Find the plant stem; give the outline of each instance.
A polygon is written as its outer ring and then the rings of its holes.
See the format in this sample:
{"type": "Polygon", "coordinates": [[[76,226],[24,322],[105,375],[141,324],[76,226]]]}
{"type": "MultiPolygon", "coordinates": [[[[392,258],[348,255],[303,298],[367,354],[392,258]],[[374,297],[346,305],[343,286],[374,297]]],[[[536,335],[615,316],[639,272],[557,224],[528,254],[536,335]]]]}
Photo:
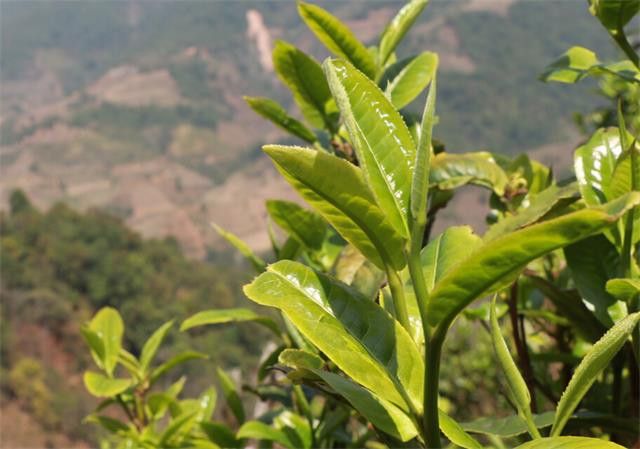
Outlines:
{"type": "Polygon", "coordinates": [[[396,317],[400,323],[407,331],[411,335],[411,329],[408,315],[408,311],[402,282],[397,272],[388,266],[386,268],[387,279],[393,300],[396,317]]]}
{"type": "Polygon", "coordinates": [[[622,29],[619,29],[614,32],[610,33],[612,37],[631,62],[638,68],[640,69],[640,58],[631,45],[628,41],[624,32],[622,29]]]}
{"type": "Polygon", "coordinates": [[[428,448],[438,449],[442,447],[440,438],[438,401],[439,391],[439,376],[441,352],[449,323],[440,323],[432,335],[428,343],[425,343],[425,376],[424,399],[424,412],[423,421],[425,440],[428,448]]]}

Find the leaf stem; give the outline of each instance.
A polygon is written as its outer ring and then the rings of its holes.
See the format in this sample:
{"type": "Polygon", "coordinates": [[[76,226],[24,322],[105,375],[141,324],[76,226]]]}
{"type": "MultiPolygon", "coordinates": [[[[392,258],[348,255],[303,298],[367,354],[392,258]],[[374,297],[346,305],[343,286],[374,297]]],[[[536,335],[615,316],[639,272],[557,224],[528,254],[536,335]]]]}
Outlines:
{"type": "Polygon", "coordinates": [[[386,265],[386,271],[387,279],[393,300],[394,307],[397,319],[400,323],[407,331],[411,336],[411,329],[408,315],[408,311],[402,282],[397,272],[386,265]]]}
{"type": "Polygon", "coordinates": [[[612,37],[618,45],[620,49],[624,52],[627,57],[636,67],[640,69],[640,57],[635,51],[632,46],[627,39],[623,29],[620,28],[610,33],[612,37]]]}
{"type": "Polygon", "coordinates": [[[440,449],[441,445],[439,423],[438,396],[439,396],[439,379],[440,361],[442,348],[448,327],[448,323],[440,323],[431,336],[429,341],[425,343],[425,371],[424,412],[423,421],[425,440],[428,448],[440,449]]]}

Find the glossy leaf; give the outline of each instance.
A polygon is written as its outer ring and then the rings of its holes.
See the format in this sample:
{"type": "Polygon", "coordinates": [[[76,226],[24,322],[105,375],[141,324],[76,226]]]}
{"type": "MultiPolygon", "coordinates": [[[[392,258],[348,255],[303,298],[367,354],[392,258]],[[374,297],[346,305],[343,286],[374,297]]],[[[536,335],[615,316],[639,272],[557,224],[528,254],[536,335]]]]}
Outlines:
{"type": "Polygon", "coordinates": [[[269,266],[266,272],[244,288],[245,294],[259,304],[279,308],[296,326],[298,330],[350,377],[382,398],[408,410],[405,398],[409,397],[418,411],[422,405],[422,381],[424,369],[422,358],[407,332],[390,316],[376,304],[345,285],[323,274],[315,272],[301,264],[289,261],[281,261],[269,266]]]}
{"type": "Polygon", "coordinates": [[[251,439],[273,441],[286,448],[293,449],[297,449],[294,443],[289,438],[285,432],[272,426],[259,421],[248,421],[241,426],[236,435],[236,438],[241,439],[251,439]]]}
{"type": "Polygon", "coordinates": [[[619,321],[592,347],[576,369],[557,406],[555,419],[551,432],[551,436],[559,436],[570,417],[584,396],[601,372],[605,369],[633,332],[640,320],[640,312],[630,315],[619,321]]]}
{"type": "Polygon", "coordinates": [[[243,423],[245,420],[245,410],[234,383],[228,374],[218,367],[217,372],[218,378],[220,382],[224,397],[225,397],[227,404],[231,410],[239,424],[243,423]]]}
{"type": "Polygon", "coordinates": [[[93,359],[98,367],[103,368],[104,366],[105,350],[104,343],[102,339],[97,333],[90,329],[88,325],[81,327],[80,331],[84,339],[88,345],[93,359]]]}
{"type": "Polygon", "coordinates": [[[118,363],[122,365],[128,372],[138,380],[144,379],[145,374],[137,358],[123,348],[120,352],[118,360],[118,363]]]}
{"type": "Polygon", "coordinates": [[[172,420],[163,432],[160,438],[158,443],[158,447],[169,447],[172,439],[179,437],[185,430],[185,428],[191,426],[195,417],[196,412],[189,412],[179,416],[172,420]]]}
{"type": "Polygon", "coordinates": [[[439,422],[440,428],[444,435],[455,445],[467,449],[482,449],[483,446],[463,429],[461,425],[445,413],[439,410],[439,422]]]}
{"type": "Polygon", "coordinates": [[[463,309],[475,299],[487,294],[504,280],[521,270],[531,261],[551,251],[563,247],[599,232],[611,225],[630,208],[640,203],[640,193],[633,193],[598,208],[588,208],[524,228],[482,245],[446,275],[435,287],[430,296],[428,308],[429,324],[434,325],[444,321],[447,325],[463,309]]]}
{"type": "Polygon", "coordinates": [[[379,65],[384,66],[396,47],[428,3],[428,0],[412,0],[405,5],[388,24],[381,36],[378,52],[379,65]]]}
{"type": "Polygon", "coordinates": [[[528,205],[520,210],[515,214],[502,219],[492,226],[488,230],[483,237],[483,241],[487,242],[496,238],[514,231],[536,222],[541,219],[557,205],[562,202],[577,199],[578,187],[576,182],[563,187],[552,185],[539,193],[530,197],[528,205]]]}
{"type": "Polygon", "coordinates": [[[620,142],[620,135],[617,128],[602,128],[597,130],[587,142],[576,149],[574,159],[574,168],[579,187],[585,202],[590,205],[596,205],[614,199],[610,194],[609,188],[617,159],[622,155],[622,148],[620,142]]]}
{"type": "Polygon", "coordinates": [[[278,325],[271,319],[265,316],[260,315],[249,309],[243,308],[235,308],[231,309],[215,309],[199,312],[184,321],[180,327],[180,331],[185,331],[199,326],[251,321],[262,325],[271,331],[277,336],[280,336],[280,331],[278,325]]]}
{"type": "Polygon", "coordinates": [[[605,286],[607,281],[612,278],[618,273],[619,263],[619,256],[614,246],[602,235],[595,235],[564,248],[565,259],[570,270],[573,281],[582,298],[591,306],[589,307],[602,323],[608,327],[613,323],[608,313],[608,308],[615,303],[616,299],[606,291],[605,286]]]}
{"type": "Polygon", "coordinates": [[[321,42],[334,54],[347,60],[372,80],[375,76],[376,72],[376,67],[374,58],[364,45],[356,38],[348,27],[338,19],[325,10],[318,6],[302,2],[298,2],[298,11],[302,19],[321,42]]]}
{"type": "Polygon", "coordinates": [[[140,359],[140,366],[143,371],[147,371],[160,345],[173,325],[173,320],[172,320],[165,323],[153,333],[151,337],[146,341],[141,352],[140,359]]]}
{"type": "MultiPolygon", "coordinates": [[[[487,417],[478,419],[471,422],[461,424],[462,428],[468,432],[489,435],[494,435],[505,438],[513,437],[527,432],[527,425],[523,419],[517,415],[501,418],[487,417]]],[[[551,426],[553,422],[555,414],[554,412],[546,412],[541,414],[533,415],[533,421],[536,427],[540,429],[551,426]]]]}
{"type": "Polygon", "coordinates": [[[567,436],[565,437],[553,437],[537,439],[518,446],[514,449],[623,449],[623,447],[615,443],[596,438],[580,437],[567,436]]]}
{"type": "Polygon", "coordinates": [[[636,296],[640,294],[640,279],[610,279],[606,284],[606,290],[617,299],[627,301],[636,296]]]}
{"type": "Polygon", "coordinates": [[[122,345],[122,341],[124,330],[124,325],[121,316],[114,308],[108,307],[104,307],[96,314],[89,324],[89,328],[102,342],[104,350],[103,367],[109,376],[113,374],[122,345]]]}
{"type": "Polygon", "coordinates": [[[264,150],[274,162],[277,168],[285,178],[317,212],[321,214],[341,235],[381,269],[387,264],[398,270],[405,265],[403,251],[404,241],[389,223],[384,212],[380,209],[367,186],[359,169],[349,162],[323,152],[296,147],[274,146],[265,146],[264,150]]]}
{"type": "Polygon", "coordinates": [[[83,379],[86,388],[93,396],[100,397],[112,397],[124,392],[132,385],[131,379],[110,378],[99,373],[88,371],[84,373],[83,379]]]}
{"type": "Polygon", "coordinates": [[[444,190],[456,188],[466,184],[476,184],[493,190],[497,195],[502,196],[508,180],[504,171],[495,161],[493,157],[490,153],[484,152],[466,153],[458,154],[443,152],[436,155],[432,160],[430,172],[430,183],[444,190]]]}
{"type": "Polygon", "coordinates": [[[427,86],[431,81],[435,74],[438,62],[438,58],[437,54],[430,52],[425,52],[409,59],[401,61],[389,67],[385,73],[380,83],[381,87],[395,108],[400,109],[412,102],[427,86]]]}
{"type": "Polygon", "coordinates": [[[282,129],[295,136],[309,143],[314,143],[317,139],[314,133],[307,128],[304,124],[289,115],[287,111],[279,104],[275,101],[268,98],[260,97],[246,97],[245,95],[244,99],[247,103],[256,113],[269,120],[282,129]]]}
{"type": "Polygon", "coordinates": [[[152,371],[150,378],[150,383],[154,384],[156,380],[175,367],[188,361],[196,359],[206,359],[208,355],[193,351],[185,351],[173,357],[166,362],[160,365],[152,371]]]}
{"type": "Polygon", "coordinates": [[[331,113],[335,111],[335,104],[332,105],[331,95],[321,67],[314,59],[292,45],[282,41],[276,41],[273,52],[273,60],[275,71],[284,84],[291,90],[295,101],[307,121],[315,128],[332,127],[331,113]]]}
{"type": "Polygon", "coordinates": [[[397,233],[404,237],[408,236],[409,199],[411,186],[411,175],[415,157],[415,145],[408,129],[399,113],[375,84],[352,66],[340,60],[326,60],[324,67],[331,90],[340,110],[366,179],[380,207],[385,213],[397,233]]]}
{"type": "Polygon", "coordinates": [[[416,157],[413,174],[410,198],[410,207],[412,222],[412,226],[424,227],[426,223],[426,210],[428,198],[428,193],[430,173],[431,157],[433,151],[432,138],[433,127],[435,123],[436,85],[435,71],[433,79],[430,86],[426,101],[420,128],[420,134],[416,151],[416,157]]]}
{"type": "Polygon", "coordinates": [[[302,368],[307,369],[321,369],[325,363],[318,355],[299,349],[285,349],[279,356],[278,360],[282,364],[288,367],[296,369],[302,368]]]}
{"type": "Polygon", "coordinates": [[[247,244],[238,237],[232,233],[227,231],[215,224],[212,224],[217,233],[232,245],[251,263],[257,272],[262,272],[266,267],[266,263],[250,249],[247,244]]]}
{"type": "Polygon", "coordinates": [[[512,358],[507,345],[502,335],[497,318],[495,302],[495,295],[491,302],[490,321],[490,327],[493,346],[499,362],[506,379],[509,390],[514,401],[519,415],[527,422],[531,435],[535,438],[540,436],[534,424],[531,409],[531,396],[527,385],[519,371],[518,367],[512,358]]]}
{"type": "Polygon", "coordinates": [[[296,203],[282,200],[268,200],[266,203],[267,210],[272,220],[308,249],[313,250],[320,250],[323,244],[327,230],[327,226],[323,219],[314,212],[303,208],[296,203]]]}

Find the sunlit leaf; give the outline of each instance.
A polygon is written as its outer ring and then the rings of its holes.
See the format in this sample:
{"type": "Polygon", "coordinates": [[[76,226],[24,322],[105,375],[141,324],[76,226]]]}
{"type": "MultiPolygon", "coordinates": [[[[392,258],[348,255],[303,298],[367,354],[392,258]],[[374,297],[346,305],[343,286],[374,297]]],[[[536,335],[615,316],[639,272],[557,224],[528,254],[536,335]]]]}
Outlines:
{"type": "Polygon", "coordinates": [[[295,324],[299,331],[324,353],[341,369],[354,380],[381,397],[407,410],[407,399],[412,401],[416,409],[422,408],[422,379],[424,367],[421,355],[402,326],[376,304],[345,285],[323,274],[315,272],[301,264],[289,261],[281,261],[269,266],[269,270],[244,288],[245,294],[251,299],[260,304],[278,308],[295,324]]]}
{"type": "Polygon", "coordinates": [[[343,237],[357,248],[370,260],[383,270],[388,263],[395,269],[401,269],[405,264],[403,252],[404,241],[389,223],[386,215],[377,204],[365,182],[359,169],[347,161],[325,153],[303,148],[270,145],[264,147],[264,151],[268,154],[285,178],[317,212],[321,214],[343,237]]]}
{"type": "Polygon", "coordinates": [[[386,27],[381,36],[378,52],[379,65],[384,66],[398,44],[403,38],[427,4],[429,0],[411,0],[398,12],[386,27]]]}
{"type": "Polygon", "coordinates": [[[280,331],[278,325],[271,319],[265,316],[260,315],[249,309],[243,308],[235,308],[231,309],[215,309],[199,312],[185,320],[180,327],[180,331],[185,331],[199,326],[251,321],[262,325],[271,331],[277,336],[280,336],[280,331]]]}
{"type": "Polygon", "coordinates": [[[132,379],[111,378],[95,372],[88,371],[84,373],[83,379],[86,388],[93,396],[100,397],[112,397],[124,392],[132,385],[132,379]]]}
{"type": "Polygon", "coordinates": [[[102,343],[104,349],[103,366],[108,375],[112,375],[118,360],[118,356],[122,346],[122,340],[124,332],[124,325],[121,317],[116,309],[109,307],[104,307],[96,314],[89,324],[89,329],[99,337],[102,343]]]}
{"type": "Polygon", "coordinates": [[[388,68],[382,78],[379,84],[394,106],[399,110],[410,103],[424,90],[434,77],[438,62],[438,58],[437,54],[430,52],[425,52],[418,55],[396,63],[388,68]]]}
{"type": "Polygon", "coordinates": [[[307,121],[316,128],[333,127],[331,114],[336,111],[332,100],[330,91],[320,65],[312,58],[292,45],[282,41],[276,41],[273,52],[273,61],[275,70],[280,79],[292,92],[296,103],[307,121]]]}
{"type": "Polygon", "coordinates": [[[514,449],[624,449],[623,447],[615,443],[601,439],[595,438],[565,436],[567,437],[553,437],[537,439],[518,446],[514,449]]]}
{"type": "Polygon", "coordinates": [[[232,379],[226,372],[219,368],[218,367],[217,373],[226,402],[239,424],[243,423],[245,420],[245,410],[235,385],[232,379]]]}
{"type": "Polygon", "coordinates": [[[640,279],[610,279],[606,284],[606,290],[617,299],[626,301],[640,294],[640,279]]]}
{"type": "Polygon", "coordinates": [[[215,224],[212,224],[217,233],[232,245],[251,263],[257,272],[262,272],[266,267],[266,263],[260,257],[255,254],[247,244],[234,234],[227,231],[215,224]]]}
{"type": "Polygon", "coordinates": [[[486,294],[510,276],[524,268],[531,261],[549,252],[598,233],[614,223],[628,210],[640,203],[640,194],[635,192],[600,207],[588,208],[524,228],[480,246],[446,275],[435,287],[430,296],[428,308],[429,324],[435,325],[441,322],[447,324],[463,309],[474,300],[486,294]]]}
{"type": "Polygon", "coordinates": [[[142,371],[147,371],[160,345],[173,325],[173,320],[172,320],[165,323],[153,333],[151,337],[144,344],[140,357],[140,364],[142,371]]]}
{"type": "Polygon", "coordinates": [[[298,2],[298,11],[302,19],[321,42],[334,54],[347,60],[371,79],[375,78],[376,71],[376,67],[374,58],[364,45],[356,38],[348,27],[338,19],[325,10],[318,6],[302,2],[298,2]]]}
{"type": "Polygon", "coordinates": [[[550,436],[559,436],[571,415],[596,379],[609,364],[613,358],[622,347],[636,327],[640,318],[640,312],[630,315],[619,321],[592,347],[576,369],[557,406],[555,419],[550,436]]]}
{"type": "Polygon", "coordinates": [[[467,153],[457,154],[443,152],[436,155],[432,160],[430,172],[430,183],[444,190],[456,188],[466,184],[476,184],[493,190],[497,195],[502,196],[508,180],[504,171],[495,161],[490,153],[484,152],[467,153]]]}

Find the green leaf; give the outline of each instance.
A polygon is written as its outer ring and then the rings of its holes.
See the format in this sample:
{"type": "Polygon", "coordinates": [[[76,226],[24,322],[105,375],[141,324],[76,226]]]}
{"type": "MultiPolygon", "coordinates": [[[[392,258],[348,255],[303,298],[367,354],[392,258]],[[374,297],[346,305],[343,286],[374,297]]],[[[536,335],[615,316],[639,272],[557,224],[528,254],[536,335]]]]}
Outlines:
{"type": "Polygon", "coordinates": [[[428,0],[412,0],[405,5],[388,24],[381,36],[378,53],[378,59],[380,67],[384,66],[396,47],[428,3],[428,0]]]}
{"type": "Polygon", "coordinates": [[[259,421],[248,421],[241,426],[236,435],[236,438],[241,439],[251,439],[272,441],[290,449],[297,449],[293,442],[289,438],[286,433],[269,425],[259,421]]]}
{"type": "Polygon", "coordinates": [[[183,434],[186,428],[190,427],[193,423],[194,417],[195,419],[196,412],[188,412],[179,416],[172,420],[162,434],[158,443],[158,447],[170,447],[169,443],[175,438],[177,438],[183,434]]]}
{"type": "Polygon", "coordinates": [[[119,356],[118,361],[124,368],[138,380],[142,380],[145,375],[137,358],[123,348],[120,352],[119,356]]]}
{"type": "Polygon", "coordinates": [[[417,226],[424,227],[426,223],[426,209],[428,198],[428,193],[430,173],[431,157],[433,151],[432,138],[432,132],[435,121],[436,88],[435,67],[434,70],[433,80],[430,87],[425,104],[420,130],[420,135],[416,151],[416,157],[412,181],[410,201],[410,206],[412,222],[412,226],[417,226]]]}
{"type": "Polygon", "coordinates": [[[614,199],[611,195],[609,189],[617,159],[622,155],[619,132],[617,128],[602,128],[597,130],[587,142],[576,149],[574,159],[574,168],[580,191],[586,203],[590,205],[598,205],[614,199]]]}
{"type": "Polygon", "coordinates": [[[408,411],[406,399],[412,400],[415,409],[420,410],[422,406],[422,383],[424,368],[422,358],[413,342],[402,326],[376,304],[345,285],[323,274],[315,272],[301,264],[288,261],[281,261],[268,267],[268,271],[244,288],[245,294],[259,304],[279,308],[296,326],[298,330],[350,377],[382,398],[408,411]]]}
{"type": "Polygon", "coordinates": [[[596,17],[609,32],[616,33],[620,31],[640,10],[640,0],[589,0],[590,5],[589,9],[592,15],[596,17]]]}
{"type": "Polygon", "coordinates": [[[404,442],[408,441],[415,437],[418,433],[414,424],[406,413],[392,403],[381,398],[377,395],[342,376],[318,369],[311,370],[339,394],[345,398],[356,410],[377,428],[397,439],[404,442]]]}
{"type": "Polygon", "coordinates": [[[460,424],[439,409],[439,425],[441,430],[450,441],[457,446],[467,449],[482,449],[482,445],[465,431],[460,424]]]}
{"type": "Polygon", "coordinates": [[[295,136],[309,143],[314,143],[317,139],[314,133],[307,128],[304,124],[289,115],[283,107],[275,101],[268,98],[260,97],[251,97],[245,96],[244,99],[247,103],[256,113],[269,120],[282,129],[295,136]]]}
{"type": "Polygon", "coordinates": [[[335,263],[331,274],[337,279],[346,284],[351,286],[361,293],[365,296],[372,299],[376,298],[385,278],[385,273],[373,264],[352,245],[346,245],[335,262],[335,263]]]}
{"type": "Polygon", "coordinates": [[[146,341],[141,352],[140,359],[140,366],[143,371],[147,371],[160,345],[173,325],[174,320],[172,320],[165,323],[153,333],[151,337],[146,341]]]}
{"type": "Polygon", "coordinates": [[[118,395],[128,389],[132,384],[132,379],[127,379],[111,378],[92,371],[85,371],[83,378],[86,389],[94,396],[99,397],[110,397],[118,395]]]}
{"type": "Polygon", "coordinates": [[[212,224],[217,233],[232,245],[252,264],[255,270],[259,273],[265,270],[267,264],[260,257],[255,254],[247,244],[238,237],[232,233],[227,231],[215,224],[212,224]]]}
{"type": "Polygon", "coordinates": [[[236,438],[233,432],[225,425],[221,423],[210,421],[212,422],[201,422],[200,426],[203,431],[210,440],[221,448],[241,448],[243,446],[236,438]]]}
{"type": "Polygon", "coordinates": [[[102,342],[104,350],[103,367],[109,376],[111,376],[117,363],[119,354],[122,346],[122,340],[124,332],[124,325],[121,317],[116,309],[109,307],[104,307],[96,314],[89,324],[89,329],[99,337],[102,342]]]}
{"type": "Polygon", "coordinates": [[[152,384],[156,382],[161,376],[175,367],[188,361],[196,359],[205,359],[209,357],[205,354],[193,351],[185,351],[173,357],[153,370],[150,376],[150,383],[152,384]]]}
{"type": "Polygon", "coordinates": [[[299,415],[294,413],[289,410],[284,409],[273,419],[273,426],[278,429],[282,430],[293,444],[292,448],[301,449],[310,449],[312,444],[312,432],[308,420],[299,415]]]}
{"type": "Polygon", "coordinates": [[[398,234],[404,237],[408,236],[409,197],[411,186],[411,175],[415,157],[415,145],[408,129],[399,113],[374,83],[347,63],[339,60],[326,60],[324,67],[331,90],[341,112],[359,161],[369,185],[375,196],[379,205],[398,234]]]}
{"type": "Polygon", "coordinates": [[[245,422],[245,410],[234,383],[230,376],[220,368],[217,368],[217,375],[227,404],[236,418],[238,424],[245,422]]]}
{"type": "Polygon", "coordinates": [[[273,53],[273,59],[275,71],[282,81],[292,92],[295,100],[306,120],[315,128],[333,127],[331,115],[335,110],[335,104],[333,104],[330,91],[320,65],[312,58],[292,45],[282,41],[276,41],[273,53]]]}
{"type": "Polygon", "coordinates": [[[527,207],[520,210],[515,214],[502,219],[488,229],[483,238],[485,242],[489,241],[534,223],[541,219],[557,205],[566,200],[571,201],[577,199],[578,187],[576,182],[563,187],[552,185],[539,193],[531,196],[527,207]]]}
{"type": "Polygon", "coordinates": [[[630,315],[619,321],[592,347],[576,369],[557,406],[555,419],[550,436],[559,436],[570,417],[586,393],[599,375],[608,365],[630,336],[640,320],[640,312],[630,315]]]}
{"type": "Polygon", "coordinates": [[[504,171],[495,161],[490,153],[486,152],[481,152],[457,154],[443,152],[436,155],[432,160],[430,172],[430,183],[443,190],[452,189],[459,187],[466,184],[474,184],[492,189],[497,195],[502,196],[508,181],[507,177],[504,171]]]}
{"type": "Polygon", "coordinates": [[[280,337],[280,331],[278,325],[270,318],[260,315],[249,309],[243,308],[235,308],[231,309],[215,309],[199,312],[185,320],[180,326],[180,330],[183,331],[205,325],[220,324],[236,322],[244,322],[251,321],[262,325],[271,331],[277,336],[280,337]]]}
{"type": "Polygon", "coordinates": [[[502,335],[497,318],[495,304],[496,302],[495,295],[491,302],[490,323],[490,327],[493,346],[503,371],[507,380],[507,384],[518,411],[518,413],[526,422],[530,433],[533,438],[539,438],[540,434],[534,424],[530,406],[531,402],[531,397],[526,383],[520,373],[517,366],[512,358],[507,345],[502,335]]]}
{"type": "Polygon", "coordinates": [[[612,279],[606,282],[606,291],[608,292],[616,298],[620,300],[627,301],[636,296],[640,293],[640,279],[612,279]]]}
{"type": "Polygon", "coordinates": [[[104,368],[105,349],[103,341],[101,337],[97,333],[93,331],[87,326],[82,326],[80,330],[82,335],[89,347],[91,352],[92,357],[99,368],[104,368]]]}
{"type": "Polygon", "coordinates": [[[566,437],[558,437],[542,438],[531,441],[518,446],[514,449],[624,449],[623,447],[617,444],[607,441],[601,439],[584,437],[576,437],[568,436],[566,437]]]}
{"type": "Polygon", "coordinates": [[[298,369],[302,368],[307,369],[320,369],[324,366],[324,362],[318,355],[299,349],[286,349],[281,352],[278,358],[279,362],[284,365],[291,368],[298,369]]]}
{"type": "Polygon", "coordinates": [[[385,214],[376,203],[358,168],[346,161],[325,153],[297,147],[273,146],[265,146],[264,150],[274,162],[277,168],[287,180],[315,210],[319,212],[344,238],[352,244],[377,266],[383,270],[387,263],[397,270],[401,269],[405,264],[403,252],[404,241],[389,223],[385,214]]]}
{"type": "Polygon", "coordinates": [[[588,208],[524,228],[484,244],[478,248],[446,275],[435,287],[431,293],[427,311],[430,324],[435,325],[442,322],[448,325],[458,313],[474,300],[491,292],[491,290],[522,269],[531,261],[551,251],[563,247],[599,232],[614,223],[629,209],[640,203],[640,193],[634,193],[596,208],[588,208]]]}
{"type": "Polygon", "coordinates": [[[611,63],[601,63],[594,52],[583,47],[576,46],[571,48],[560,57],[548,66],[540,76],[540,79],[545,82],[556,82],[573,84],[580,81],[588,76],[592,76],[599,77],[605,75],[613,75],[621,78],[626,81],[636,83],[640,83],[640,71],[635,67],[631,61],[627,60],[611,63]]]}
{"type": "Polygon", "coordinates": [[[607,309],[616,302],[615,298],[606,291],[605,286],[606,282],[618,273],[619,259],[618,253],[613,245],[601,234],[582,240],[564,248],[565,258],[576,287],[585,302],[591,305],[590,309],[607,328],[613,323],[607,309]]]}
{"type": "Polygon", "coordinates": [[[438,62],[438,58],[437,54],[430,52],[424,52],[416,56],[398,62],[388,68],[385,72],[379,84],[395,108],[400,109],[412,102],[427,86],[431,81],[435,75],[438,62]]]}
{"type": "Polygon", "coordinates": [[[275,223],[297,240],[308,249],[313,250],[320,250],[323,244],[327,230],[327,226],[322,217],[311,211],[303,208],[296,203],[282,200],[267,200],[266,205],[267,211],[275,223]]]}
{"type": "MultiPolygon", "coordinates": [[[[462,428],[469,432],[488,435],[495,435],[504,438],[510,438],[527,432],[527,424],[520,416],[514,415],[503,418],[496,418],[490,417],[482,418],[466,423],[461,424],[462,428]]],[[[546,412],[541,414],[533,415],[533,419],[535,426],[539,429],[551,426],[554,420],[555,412],[546,412]]]]}
{"type": "Polygon", "coordinates": [[[376,67],[374,58],[363,44],[354,36],[349,28],[338,19],[323,9],[315,5],[299,2],[298,5],[298,11],[302,19],[316,36],[332,53],[349,61],[369,78],[374,79],[376,72],[376,67]]]}
{"type": "Polygon", "coordinates": [[[91,414],[84,419],[84,422],[90,423],[94,423],[99,425],[108,431],[112,433],[117,434],[127,433],[130,429],[126,424],[116,419],[103,415],[91,414]]]}

